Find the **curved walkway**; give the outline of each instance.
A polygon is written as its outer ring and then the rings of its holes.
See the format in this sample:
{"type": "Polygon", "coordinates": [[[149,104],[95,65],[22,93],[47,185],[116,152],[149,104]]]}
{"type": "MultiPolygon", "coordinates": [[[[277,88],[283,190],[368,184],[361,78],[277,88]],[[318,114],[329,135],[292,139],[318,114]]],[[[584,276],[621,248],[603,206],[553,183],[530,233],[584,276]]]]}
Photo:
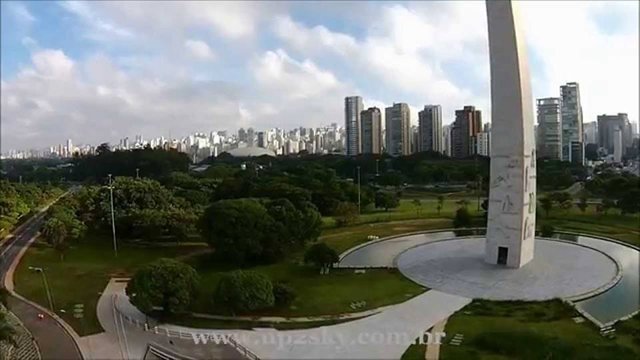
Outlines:
{"type": "Polygon", "coordinates": [[[79,360],[84,358],[77,342],[79,338],[72,328],[56,315],[17,294],[13,290],[13,273],[21,258],[34,240],[43,222],[43,216],[48,206],[13,232],[13,236],[0,245],[0,279],[5,287],[10,291],[9,306],[10,311],[16,315],[35,339],[40,351],[42,359],[52,359],[79,360]],[[38,319],[38,314],[45,314],[43,319],[38,319]]]}
{"type": "MultiPolygon", "coordinates": [[[[133,356],[142,353],[147,344],[156,341],[166,344],[168,335],[182,340],[191,339],[188,356],[197,356],[192,354],[212,345],[194,345],[193,338],[208,339],[225,335],[234,337],[239,344],[261,359],[399,359],[412,341],[425,331],[463,307],[469,303],[471,299],[435,291],[429,291],[398,305],[388,307],[379,313],[365,318],[339,324],[310,329],[281,331],[272,329],[236,330],[207,330],[164,324],[149,328],[148,332],[133,329],[133,326],[127,326],[128,352],[133,356]],[[135,341],[131,341],[131,334],[135,334],[135,341]]],[[[99,302],[98,318],[114,341],[118,332],[112,324],[117,323],[119,317],[143,327],[147,318],[130,303],[124,291],[124,284],[112,281],[104,292],[99,302]],[[115,297],[114,308],[109,309],[109,301],[115,297]]],[[[118,350],[115,345],[112,351],[117,354],[118,350]]]]}

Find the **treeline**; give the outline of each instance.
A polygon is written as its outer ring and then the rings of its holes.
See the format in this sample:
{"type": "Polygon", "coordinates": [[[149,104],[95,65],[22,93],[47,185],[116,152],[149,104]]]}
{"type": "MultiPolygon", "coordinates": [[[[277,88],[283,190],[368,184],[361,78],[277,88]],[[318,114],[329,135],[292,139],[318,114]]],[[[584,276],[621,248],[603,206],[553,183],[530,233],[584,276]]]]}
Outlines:
{"type": "Polygon", "coordinates": [[[10,182],[6,180],[0,180],[0,236],[14,227],[22,217],[39,208],[63,193],[62,189],[51,184],[17,183],[10,182]]]}
{"type": "Polygon", "coordinates": [[[134,177],[138,174],[147,177],[156,178],[167,175],[173,172],[186,172],[190,162],[188,156],[184,153],[173,150],[153,149],[149,147],[141,149],[128,150],[124,151],[111,151],[106,144],[101,144],[96,151],[97,155],[80,156],[73,159],[73,169],[70,178],[77,181],[98,181],[104,178],[109,174],[116,176],[129,176],[134,177]]]}
{"type": "Polygon", "coordinates": [[[619,208],[623,214],[640,212],[640,177],[634,175],[629,173],[618,173],[610,169],[606,169],[585,183],[585,189],[591,194],[602,199],[601,205],[606,208],[615,207],[619,208]]]}

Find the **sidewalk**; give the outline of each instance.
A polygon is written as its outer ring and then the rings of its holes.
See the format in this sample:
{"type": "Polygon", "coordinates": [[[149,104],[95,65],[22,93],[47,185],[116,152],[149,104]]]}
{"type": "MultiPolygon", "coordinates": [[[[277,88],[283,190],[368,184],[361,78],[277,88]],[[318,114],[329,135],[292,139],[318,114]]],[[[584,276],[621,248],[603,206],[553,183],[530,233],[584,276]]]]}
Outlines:
{"type": "MultiPolygon", "coordinates": [[[[399,359],[409,345],[396,341],[373,341],[374,336],[389,336],[405,334],[410,342],[424,331],[452,314],[469,303],[471,299],[432,290],[405,302],[385,309],[380,313],[361,319],[339,324],[310,329],[281,331],[272,329],[236,330],[197,329],[167,324],[154,328],[159,333],[147,332],[143,336],[137,335],[135,341],[128,335],[128,347],[132,356],[146,347],[146,343],[153,341],[166,341],[168,333],[188,339],[194,335],[202,334],[209,335],[235,334],[241,344],[257,355],[261,359],[330,359],[334,358],[347,359],[399,359]],[[309,343],[309,339],[322,339],[329,336],[336,342],[309,343]],[[279,339],[275,343],[264,339],[279,339]],[[307,342],[295,341],[307,338],[307,342]]],[[[107,308],[100,308],[98,314],[100,321],[108,332],[114,332],[113,327],[107,324],[115,324],[116,312],[144,324],[146,316],[131,305],[124,291],[124,284],[111,281],[104,292],[98,305],[108,304],[108,298],[115,299],[116,311],[109,312],[107,308]]],[[[205,346],[192,343],[190,349],[197,351],[205,346]]],[[[194,354],[184,354],[190,356],[194,354]]]]}

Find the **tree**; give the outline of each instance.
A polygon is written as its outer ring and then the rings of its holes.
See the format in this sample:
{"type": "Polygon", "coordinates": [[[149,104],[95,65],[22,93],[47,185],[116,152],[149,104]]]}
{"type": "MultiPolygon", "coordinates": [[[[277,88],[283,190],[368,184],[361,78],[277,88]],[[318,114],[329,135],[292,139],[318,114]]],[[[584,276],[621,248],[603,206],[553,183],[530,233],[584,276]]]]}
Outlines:
{"type": "Polygon", "coordinates": [[[553,236],[555,232],[555,228],[553,225],[549,224],[544,224],[541,229],[541,235],[542,237],[546,237],[548,238],[553,236]]]}
{"type": "Polygon", "coordinates": [[[340,202],[336,207],[334,214],[334,218],[336,225],[340,227],[349,225],[354,223],[358,220],[359,216],[358,208],[355,204],[348,202],[340,202]]]}
{"type": "Polygon", "coordinates": [[[270,243],[272,234],[269,233],[274,227],[273,220],[262,203],[256,199],[234,199],[222,200],[215,202],[206,209],[200,220],[200,229],[202,237],[214,248],[218,257],[234,263],[242,265],[252,261],[262,260],[265,244],[270,243]]]}
{"type": "Polygon", "coordinates": [[[281,283],[277,283],[273,285],[274,302],[276,306],[281,307],[286,307],[292,304],[295,299],[296,299],[297,295],[294,289],[285,284],[281,283]]]}
{"type": "Polygon", "coordinates": [[[457,209],[453,222],[454,228],[470,227],[472,223],[472,218],[467,208],[466,207],[462,207],[458,209],[457,209]]]}
{"type": "Polygon", "coordinates": [[[469,202],[469,201],[465,199],[461,199],[456,202],[460,207],[466,208],[468,206],[469,202]]]}
{"type": "Polygon", "coordinates": [[[547,196],[548,197],[541,198],[540,201],[542,207],[545,212],[546,216],[549,216],[551,210],[552,210],[554,203],[554,202],[551,198],[547,196]]]}
{"type": "Polygon", "coordinates": [[[437,198],[437,212],[439,216],[440,214],[444,204],[444,196],[440,195],[437,198]]]}
{"type": "Polygon", "coordinates": [[[416,209],[416,215],[419,216],[421,216],[420,215],[422,208],[420,199],[414,199],[412,202],[414,206],[416,209]]]}
{"type": "Polygon", "coordinates": [[[640,212],[640,189],[631,189],[628,194],[617,201],[616,205],[620,210],[622,214],[632,214],[640,212]]]}
{"type": "Polygon", "coordinates": [[[4,309],[0,308],[0,344],[9,344],[7,345],[17,346],[16,337],[16,331],[13,325],[9,322],[8,317],[4,309]]]}
{"type": "Polygon", "coordinates": [[[42,230],[42,234],[45,239],[60,255],[60,259],[64,261],[64,253],[68,250],[69,246],[67,237],[68,233],[65,225],[62,221],[57,218],[50,218],[44,225],[42,230]]]}
{"type": "Polygon", "coordinates": [[[275,302],[272,283],[265,275],[252,271],[235,270],[222,276],[215,291],[214,298],[214,304],[235,313],[243,313],[268,308],[273,306],[275,302]]]}
{"type": "Polygon", "coordinates": [[[573,206],[573,201],[571,200],[565,200],[560,203],[560,207],[566,212],[570,210],[573,206]]]}
{"type": "Polygon", "coordinates": [[[339,262],[339,257],[335,250],[330,247],[324,243],[317,243],[309,247],[305,253],[304,258],[304,262],[308,264],[313,264],[316,268],[324,269],[331,268],[333,264],[339,262]]]}
{"type": "Polygon", "coordinates": [[[603,199],[601,205],[602,213],[604,213],[606,215],[611,208],[615,206],[615,202],[612,200],[608,198],[604,198],[606,199],[603,199]]]}
{"type": "Polygon", "coordinates": [[[186,311],[194,298],[197,288],[199,280],[197,272],[190,266],[184,263],[172,259],[162,258],[144,266],[137,271],[127,286],[126,291],[134,305],[144,312],[150,312],[154,306],[162,306],[164,314],[174,314],[186,311]]]}
{"type": "Polygon", "coordinates": [[[375,204],[376,208],[384,208],[386,212],[391,208],[395,208],[399,206],[399,201],[398,197],[395,193],[389,192],[383,192],[381,191],[376,193],[375,198],[375,204]]]}
{"type": "Polygon", "coordinates": [[[577,206],[581,211],[583,213],[585,213],[587,208],[588,208],[588,200],[586,196],[584,195],[582,196],[581,196],[577,206]]]}

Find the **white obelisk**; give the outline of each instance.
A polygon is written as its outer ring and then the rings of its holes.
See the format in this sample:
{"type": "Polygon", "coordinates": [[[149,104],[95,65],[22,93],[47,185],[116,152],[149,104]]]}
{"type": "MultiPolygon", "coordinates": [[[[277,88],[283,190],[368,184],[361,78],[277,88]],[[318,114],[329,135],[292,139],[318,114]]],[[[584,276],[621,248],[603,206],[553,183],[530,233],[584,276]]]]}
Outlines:
{"type": "Polygon", "coordinates": [[[516,268],[522,267],[533,259],[534,249],[536,198],[536,181],[533,107],[525,41],[519,21],[517,2],[486,0],[490,56],[491,96],[492,114],[491,173],[488,222],[485,256],[485,262],[516,268]]]}

